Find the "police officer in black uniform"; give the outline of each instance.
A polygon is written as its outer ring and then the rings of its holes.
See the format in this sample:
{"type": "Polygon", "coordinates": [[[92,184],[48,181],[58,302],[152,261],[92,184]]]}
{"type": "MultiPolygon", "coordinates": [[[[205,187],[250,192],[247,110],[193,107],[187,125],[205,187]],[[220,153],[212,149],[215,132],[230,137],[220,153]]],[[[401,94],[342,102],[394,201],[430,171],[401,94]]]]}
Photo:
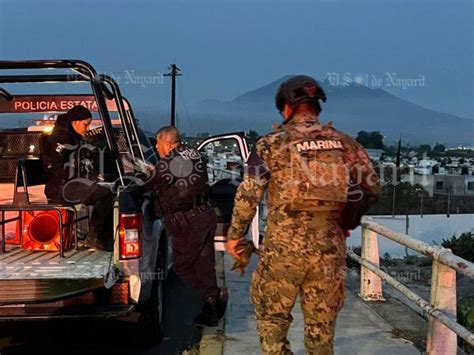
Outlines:
{"type": "Polygon", "coordinates": [[[86,144],[83,139],[87,133],[92,120],[91,112],[83,106],[75,106],[65,114],[59,116],[51,134],[43,138],[42,149],[42,158],[43,168],[47,181],[45,189],[45,194],[50,203],[81,203],[94,206],[89,227],[89,231],[86,242],[89,247],[104,250],[111,249],[113,240],[112,231],[104,227],[105,222],[112,209],[114,201],[114,196],[110,189],[98,184],[99,176],[93,170],[93,162],[94,147],[86,144]]]}
{"type": "Polygon", "coordinates": [[[188,285],[196,290],[205,302],[202,312],[193,319],[198,326],[216,326],[219,319],[224,313],[226,304],[225,294],[217,286],[215,266],[214,236],[217,224],[217,218],[210,204],[208,197],[208,185],[207,166],[206,162],[199,152],[182,144],[178,130],[172,126],[165,126],[158,131],[156,137],[156,146],[161,159],[153,170],[153,177],[146,186],[156,192],[156,208],[159,214],[163,214],[166,232],[173,237],[173,268],[176,274],[188,285]]]}

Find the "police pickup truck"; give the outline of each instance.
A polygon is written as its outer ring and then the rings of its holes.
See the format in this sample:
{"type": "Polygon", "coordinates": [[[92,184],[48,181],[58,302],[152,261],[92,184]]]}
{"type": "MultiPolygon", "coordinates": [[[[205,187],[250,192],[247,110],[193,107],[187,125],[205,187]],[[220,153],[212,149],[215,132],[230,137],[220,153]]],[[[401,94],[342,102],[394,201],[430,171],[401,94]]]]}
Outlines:
{"type": "MultiPolygon", "coordinates": [[[[130,104],[122,95],[116,82],[108,76],[98,74],[90,64],[76,60],[48,60],[44,61],[0,61],[0,171],[0,321],[123,317],[137,310],[145,316],[147,329],[158,336],[163,330],[164,281],[171,265],[171,236],[166,235],[161,221],[154,212],[154,195],[143,191],[137,178],[145,164],[156,164],[157,156],[154,147],[154,138],[139,127],[130,104]],[[52,130],[56,115],[66,111],[76,105],[83,105],[94,114],[92,142],[98,152],[93,165],[104,179],[103,184],[116,191],[112,230],[114,245],[112,252],[83,248],[81,241],[86,237],[88,228],[88,207],[80,205],[48,203],[45,197],[40,151],[42,138],[52,130]],[[16,94],[17,86],[24,90],[26,83],[33,88],[56,85],[70,90],[73,81],[90,93],[53,95],[16,94]]],[[[243,162],[250,154],[243,133],[232,133],[208,138],[199,144],[198,149],[208,157],[211,199],[219,221],[215,239],[216,250],[223,251],[237,187],[241,180],[243,162]]],[[[249,229],[252,238],[258,243],[258,214],[249,229]]]]}
{"type": "Polygon", "coordinates": [[[138,183],[133,182],[143,163],[155,164],[157,159],[150,137],[138,126],[129,103],[121,94],[118,86],[114,80],[104,75],[99,75],[87,62],[68,60],[50,60],[46,61],[0,61],[0,170],[0,321],[122,317],[138,309],[145,316],[147,328],[158,335],[163,329],[163,292],[164,282],[171,263],[171,245],[160,220],[155,217],[153,193],[143,193],[138,183]],[[113,251],[104,251],[84,248],[81,242],[87,234],[89,210],[86,206],[62,203],[48,203],[45,196],[40,152],[42,137],[52,130],[55,116],[76,105],[83,105],[93,112],[97,147],[94,159],[106,186],[116,192],[116,198],[110,234],[115,236],[113,251]],[[88,94],[56,95],[16,94],[16,90],[28,88],[37,90],[46,86],[59,85],[62,89],[71,87],[71,81],[88,90],[88,94]]]}

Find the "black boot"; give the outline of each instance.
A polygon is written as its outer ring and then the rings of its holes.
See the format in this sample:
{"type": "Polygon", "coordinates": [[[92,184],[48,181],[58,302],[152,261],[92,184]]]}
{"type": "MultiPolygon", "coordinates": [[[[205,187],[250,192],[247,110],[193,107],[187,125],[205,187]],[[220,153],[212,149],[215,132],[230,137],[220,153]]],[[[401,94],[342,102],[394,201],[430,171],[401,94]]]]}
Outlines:
{"type": "Polygon", "coordinates": [[[205,301],[203,309],[201,313],[193,319],[197,326],[202,326],[213,327],[217,326],[219,320],[218,316],[217,307],[217,301],[215,297],[210,297],[205,301]]]}
{"type": "Polygon", "coordinates": [[[218,319],[220,319],[225,315],[228,299],[228,289],[225,287],[221,288],[219,288],[217,298],[217,311],[218,319]]]}
{"type": "Polygon", "coordinates": [[[100,233],[102,233],[102,228],[98,226],[92,225],[91,225],[88,232],[87,237],[85,241],[85,247],[88,248],[100,250],[106,250],[106,246],[99,238],[100,233]]]}

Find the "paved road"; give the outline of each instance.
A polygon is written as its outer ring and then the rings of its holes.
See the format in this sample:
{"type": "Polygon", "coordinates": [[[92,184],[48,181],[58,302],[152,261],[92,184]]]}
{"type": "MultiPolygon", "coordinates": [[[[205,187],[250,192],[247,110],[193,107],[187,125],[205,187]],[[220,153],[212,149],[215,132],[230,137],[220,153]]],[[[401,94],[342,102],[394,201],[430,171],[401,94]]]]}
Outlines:
{"type": "Polygon", "coordinates": [[[192,290],[183,285],[179,279],[171,272],[167,280],[166,297],[166,330],[163,341],[156,345],[143,345],[144,341],[142,330],[136,321],[137,317],[133,315],[127,320],[116,320],[68,322],[40,322],[16,323],[0,323],[0,355],[21,354],[79,354],[83,355],[102,354],[153,354],[174,355],[192,347],[199,342],[201,335],[201,330],[193,325],[192,317],[200,311],[201,303],[197,294],[192,290]]]}
{"type": "MultiPolygon", "coordinates": [[[[409,341],[404,339],[394,331],[394,328],[371,307],[350,291],[346,290],[344,306],[338,316],[335,340],[335,353],[339,355],[417,355],[421,352],[409,341]]],[[[253,307],[249,302],[249,285],[251,281],[252,272],[256,266],[259,259],[254,256],[243,277],[234,272],[226,272],[226,284],[231,295],[225,320],[225,341],[223,355],[256,355],[261,354],[253,307]]],[[[293,351],[295,355],[305,354],[304,343],[304,318],[298,301],[292,312],[293,320],[288,336],[293,351]]],[[[224,259],[226,265],[225,270],[229,270],[234,261],[228,254],[224,259]]],[[[347,277],[352,283],[358,273],[354,270],[348,270],[347,277]]],[[[400,308],[395,310],[400,312],[400,308]]]]}

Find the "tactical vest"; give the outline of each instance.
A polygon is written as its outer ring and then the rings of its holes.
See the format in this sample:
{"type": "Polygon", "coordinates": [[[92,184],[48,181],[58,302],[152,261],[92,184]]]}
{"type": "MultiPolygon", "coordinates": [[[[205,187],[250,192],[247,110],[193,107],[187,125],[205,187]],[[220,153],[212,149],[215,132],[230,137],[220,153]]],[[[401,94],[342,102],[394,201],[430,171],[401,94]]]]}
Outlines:
{"type": "Polygon", "coordinates": [[[157,192],[155,208],[159,214],[164,214],[173,213],[179,211],[187,211],[195,207],[202,206],[206,204],[208,200],[208,185],[207,166],[205,161],[199,152],[193,149],[182,146],[173,151],[169,156],[161,160],[158,164],[158,173],[162,175],[165,183],[158,187],[157,192]]]}
{"type": "Polygon", "coordinates": [[[341,210],[347,201],[347,195],[349,175],[344,158],[346,148],[336,130],[329,125],[324,126],[311,122],[281,126],[283,142],[272,155],[274,161],[271,168],[271,178],[269,182],[268,204],[270,208],[284,208],[295,211],[341,210]]]}

